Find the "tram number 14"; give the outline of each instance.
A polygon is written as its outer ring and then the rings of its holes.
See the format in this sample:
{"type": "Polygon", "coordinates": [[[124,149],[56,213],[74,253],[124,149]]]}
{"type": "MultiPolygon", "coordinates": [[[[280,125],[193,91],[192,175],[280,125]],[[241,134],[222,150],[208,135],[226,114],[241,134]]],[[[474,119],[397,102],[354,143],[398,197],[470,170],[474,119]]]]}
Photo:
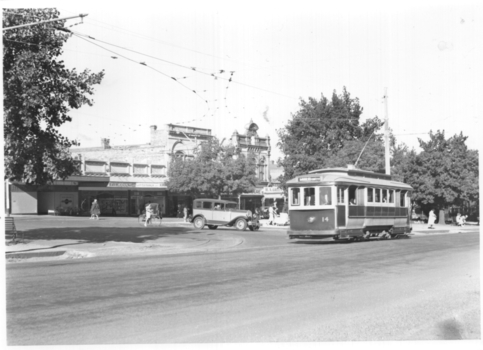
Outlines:
{"type": "Polygon", "coordinates": [[[323,221],[328,222],[329,220],[329,218],[327,217],[322,217],[322,222],[325,222],[323,221]]]}

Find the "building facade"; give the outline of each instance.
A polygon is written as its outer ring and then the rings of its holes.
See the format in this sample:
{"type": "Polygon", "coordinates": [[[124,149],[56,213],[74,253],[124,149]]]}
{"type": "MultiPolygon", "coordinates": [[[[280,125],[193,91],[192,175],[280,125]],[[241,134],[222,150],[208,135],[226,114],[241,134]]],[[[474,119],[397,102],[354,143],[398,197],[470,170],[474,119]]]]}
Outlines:
{"type": "Polygon", "coordinates": [[[70,153],[81,163],[81,175],[70,177],[64,181],[55,181],[52,185],[42,186],[28,185],[20,183],[7,183],[7,210],[13,214],[45,214],[57,212],[77,213],[84,214],[88,213],[93,200],[97,199],[100,205],[102,214],[107,215],[138,216],[142,211],[147,203],[158,203],[164,215],[174,215],[180,203],[190,201],[187,197],[175,194],[169,194],[166,186],[167,170],[171,157],[193,158],[194,151],[199,144],[211,138],[211,130],[170,124],[150,127],[150,143],[140,145],[110,146],[110,139],[101,139],[100,147],[72,148],[70,153]]]}
{"type": "MultiPolygon", "coordinates": [[[[200,144],[209,140],[213,137],[210,129],[170,124],[158,126],[152,125],[149,131],[149,143],[138,145],[110,146],[110,139],[101,139],[100,147],[72,148],[70,153],[81,163],[81,174],[44,186],[37,186],[18,183],[7,183],[7,208],[11,214],[44,214],[53,213],[88,214],[93,200],[97,199],[100,205],[102,215],[137,216],[143,211],[147,203],[158,203],[164,216],[179,216],[185,207],[191,207],[193,198],[182,194],[168,191],[166,183],[169,164],[173,157],[188,160],[193,157],[200,144]]],[[[245,193],[236,198],[225,198],[239,202],[240,208],[252,210],[256,208],[275,204],[282,209],[284,200],[283,192],[272,185],[271,171],[273,165],[270,159],[271,148],[269,136],[263,137],[258,136],[258,125],[251,121],[242,133],[234,132],[229,142],[242,154],[247,155],[251,152],[256,155],[257,165],[258,184],[253,193],[245,193]]]]}

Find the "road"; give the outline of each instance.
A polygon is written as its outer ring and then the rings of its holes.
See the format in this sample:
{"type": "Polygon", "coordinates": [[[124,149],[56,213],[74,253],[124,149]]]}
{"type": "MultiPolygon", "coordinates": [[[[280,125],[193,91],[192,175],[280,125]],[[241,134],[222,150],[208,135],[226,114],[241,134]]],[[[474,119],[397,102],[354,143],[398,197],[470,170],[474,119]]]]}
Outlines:
{"type": "MultiPolygon", "coordinates": [[[[249,231],[241,234],[246,243],[236,248],[220,252],[203,252],[173,255],[135,255],[64,261],[50,261],[7,265],[7,345],[140,344],[185,343],[346,341],[480,339],[479,232],[429,236],[398,240],[362,242],[347,244],[331,242],[301,243],[286,240],[280,232],[272,231],[258,234],[249,231]]],[[[240,234],[227,229],[227,234],[240,234]]]]}

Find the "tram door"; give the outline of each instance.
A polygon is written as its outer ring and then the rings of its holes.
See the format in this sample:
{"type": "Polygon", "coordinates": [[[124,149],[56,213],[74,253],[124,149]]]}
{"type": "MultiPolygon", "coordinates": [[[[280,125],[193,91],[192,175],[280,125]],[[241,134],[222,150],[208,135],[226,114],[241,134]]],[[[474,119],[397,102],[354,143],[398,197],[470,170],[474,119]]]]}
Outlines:
{"type": "Polygon", "coordinates": [[[346,225],[346,214],[347,196],[346,191],[347,193],[347,187],[342,186],[338,186],[336,187],[337,197],[337,226],[338,228],[347,226],[346,225]]]}

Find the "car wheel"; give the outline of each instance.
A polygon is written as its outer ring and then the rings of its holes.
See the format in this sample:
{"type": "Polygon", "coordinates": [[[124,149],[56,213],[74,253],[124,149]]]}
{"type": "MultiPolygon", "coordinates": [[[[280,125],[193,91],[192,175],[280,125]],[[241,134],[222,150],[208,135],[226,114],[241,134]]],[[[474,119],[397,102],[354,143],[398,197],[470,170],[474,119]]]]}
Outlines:
{"type": "Polygon", "coordinates": [[[205,219],[202,217],[198,217],[194,220],[193,224],[196,229],[202,229],[205,225],[205,219]]]}
{"type": "Polygon", "coordinates": [[[246,230],[247,226],[247,222],[243,219],[238,219],[235,224],[236,229],[242,231],[246,230]]]}
{"type": "Polygon", "coordinates": [[[214,225],[208,225],[208,228],[214,230],[218,228],[218,226],[214,225]]]}

